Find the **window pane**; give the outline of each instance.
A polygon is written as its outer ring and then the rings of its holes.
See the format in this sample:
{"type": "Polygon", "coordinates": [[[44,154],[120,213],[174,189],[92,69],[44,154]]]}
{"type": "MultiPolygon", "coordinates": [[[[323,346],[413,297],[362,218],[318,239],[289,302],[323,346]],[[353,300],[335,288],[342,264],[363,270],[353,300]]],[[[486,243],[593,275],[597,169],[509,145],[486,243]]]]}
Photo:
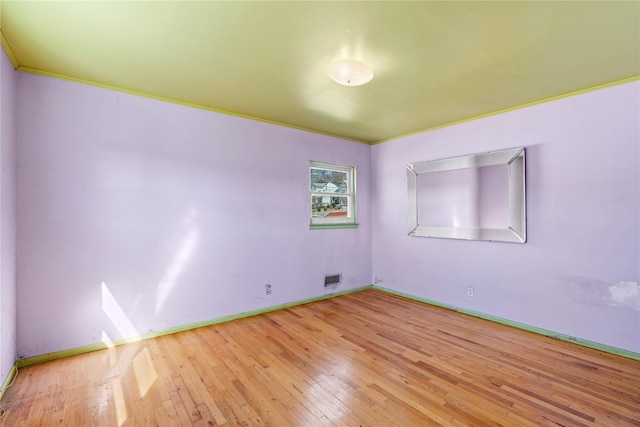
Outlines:
{"type": "Polygon", "coordinates": [[[316,192],[344,193],[348,192],[348,176],[347,172],[337,171],[326,169],[312,168],[310,169],[311,179],[311,191],[316,192]]]}
{"type": "Polygon", "coordinates": [[[320,218],[347,217],[348,215],[348,196],[339,196],[329,195],[327,196],[312,196],[312,216],[320,218]]]}
{"type": "Polygon", "coordinates": [[[332,225],[351,224],[355,227],[355,203],[354,198],[355,186],[355,167],[343,165],[310,161],[310,195],[311,209],[310,227],[319,226],[330,228],[332,225]]]}

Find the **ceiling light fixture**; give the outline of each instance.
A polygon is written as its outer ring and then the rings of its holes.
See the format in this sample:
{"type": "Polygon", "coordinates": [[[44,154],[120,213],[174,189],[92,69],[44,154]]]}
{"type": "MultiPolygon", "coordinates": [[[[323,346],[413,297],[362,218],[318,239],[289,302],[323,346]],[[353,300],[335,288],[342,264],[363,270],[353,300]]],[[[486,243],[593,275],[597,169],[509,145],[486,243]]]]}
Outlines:
{"type": "Polygon", "coordinates": [[[338,83],[345,86],[359,86],[368,83],[374,76],[372,69],[367,65],[354,60],[343,60],[331,64],[329,68],[329,76],[338,83]]]}

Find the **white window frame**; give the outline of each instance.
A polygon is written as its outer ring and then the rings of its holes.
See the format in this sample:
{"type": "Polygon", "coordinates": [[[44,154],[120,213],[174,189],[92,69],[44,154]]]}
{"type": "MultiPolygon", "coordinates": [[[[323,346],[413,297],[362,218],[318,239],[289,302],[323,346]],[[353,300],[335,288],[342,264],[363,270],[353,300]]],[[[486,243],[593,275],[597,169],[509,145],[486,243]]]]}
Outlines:
{"type": "Polygon", "coordinates": [[[309,203],[310,229],[339,228],[353,228],[357,227],[356,218],[356,201],[355,197],[356,191],[356,166],[345,165],[314,161],[310,161],[309,172],[309,203]],[[313,191],[311,187],[311,169],[320,169],[346,173],[347,175],[347,192],[333,193],[313,191]],[[326,197],[333,194],[347,198],[347,216],[322,217],[313,217],[312,210],[313,197],[326,197]]]}

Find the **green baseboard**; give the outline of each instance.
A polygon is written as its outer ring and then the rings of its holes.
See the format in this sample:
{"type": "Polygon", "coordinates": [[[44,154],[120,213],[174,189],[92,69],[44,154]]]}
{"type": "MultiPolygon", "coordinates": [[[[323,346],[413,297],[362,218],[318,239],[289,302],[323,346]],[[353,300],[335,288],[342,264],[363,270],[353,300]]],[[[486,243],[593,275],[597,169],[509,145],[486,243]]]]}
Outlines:
{"type": "Polygon", "coordinates": [[[374,289],[400,296],[416,301],[466,314],[475,317],[509,326],[594,349],[636,360],[640,360],[640,354],[595,342],[566,335],[479,312],[450,305],[394,290],[376,285],[367,285],[357,288],[326,294],[320,296],[273,306],[237,314],[148,333],[137,336],[112,341],[108,345],[102,342],[79,347],[21,359],[17,360],[0,391],[0,398],[13,377],[17,369],[53,360],[105,349],[111,347],[177,333],[198,328],[209,326],[244,318],[340,296],[355,293],[367,289],[374,289]]]}
{"type": "Polygon", "coordinates": [[[540,328],[479,312],[427,299],[376,285],[372,285],[373,289],[404,297],[412,300],[448,309],[475,317],[513,327],[568,342],[635,360],[640,360],[640,353],[638,353],[575,337],[540,328]]]}
{"type": "Polygon", "coordinates": [[[17,361],[12,367],[0,388],[0,402],[3,397],[6,391],[9,387],[13,380],[17,374],[17,368],[18,370],[17,361]]]}
{"type": "Polygon", "coordinates": [[[362,290],[370,288],[370,285],[360,287],[326,294],[320,296],[273,306],[223,317],[208,320],[158,331],[151,332],[123,339],[113,340],[109,344],[101,342],[75,348],[29,357],[17,360],[16,364],[17,368],[21,368],[41,363],[100,350],[129,343],[141,341],[194,329],[213,325],[262,314],[278,310],[323,300],[339,296],[358,292],[362,290]]]}

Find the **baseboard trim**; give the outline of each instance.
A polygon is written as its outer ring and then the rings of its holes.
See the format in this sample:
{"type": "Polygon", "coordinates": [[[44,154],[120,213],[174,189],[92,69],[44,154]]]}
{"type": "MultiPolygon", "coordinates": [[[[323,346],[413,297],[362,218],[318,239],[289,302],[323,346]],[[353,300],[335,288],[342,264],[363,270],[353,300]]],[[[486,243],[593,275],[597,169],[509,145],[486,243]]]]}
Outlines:
{"type": "Polygon", "coordinates": [[[532,326],[507,319],[451,305],[428,299],[405,293],[376,285],[371,285],[372,288],[419,302],[451,310],[468,315],[501,324],[524,330],[574,344],[636,360],[640,360],[640,353],[638,353],[583,339],[532,326]]]}
{"type": "Polygon", "coordinates": [[[367,285],[360,287],[326,294],[315,297],[231,315],[144,334],[137,336],[117,340],[107,343],[96,343],[80,347],[24,358],[17,360],[0,390],[0,399],[16,373],[17,369],[45,362],[105,349],[112,347],[145,340],[240,319],[319,301],[335,297],[359,292],[366,289],[374,289],[399,296],[419,302],[451,310],[475,317],[535,333],[593,349],[640,361],[640,354],[630,351],[540,328],[503,318],[443,303],[376,285],[367,285]]]}
{"type": "Polygon", "coordinates": [[[367,285],[361,287],[330,293],[302,300],[282,304],[213,319],[148,333],[123,339],[114,340],[108,343],[101,342],[71,349],[48,353],[36,356],[28,357],[17,360],[15,366],[21,368],[50,361],[82,354],[105,349],[116,346],[145,340],[195,329],[271,312],[283,309],[328,299],[339,296],[358,292],[371,287],[371,285],[367,285]]]}
{"type": "Polygon", "coordinates": [[[12,367],[9,372],[2,385],[0,388],[0,401],[1,401],[5,393],[9,387],[15,377],[16,376],[18,367],[16,361],[12,367]]]}

